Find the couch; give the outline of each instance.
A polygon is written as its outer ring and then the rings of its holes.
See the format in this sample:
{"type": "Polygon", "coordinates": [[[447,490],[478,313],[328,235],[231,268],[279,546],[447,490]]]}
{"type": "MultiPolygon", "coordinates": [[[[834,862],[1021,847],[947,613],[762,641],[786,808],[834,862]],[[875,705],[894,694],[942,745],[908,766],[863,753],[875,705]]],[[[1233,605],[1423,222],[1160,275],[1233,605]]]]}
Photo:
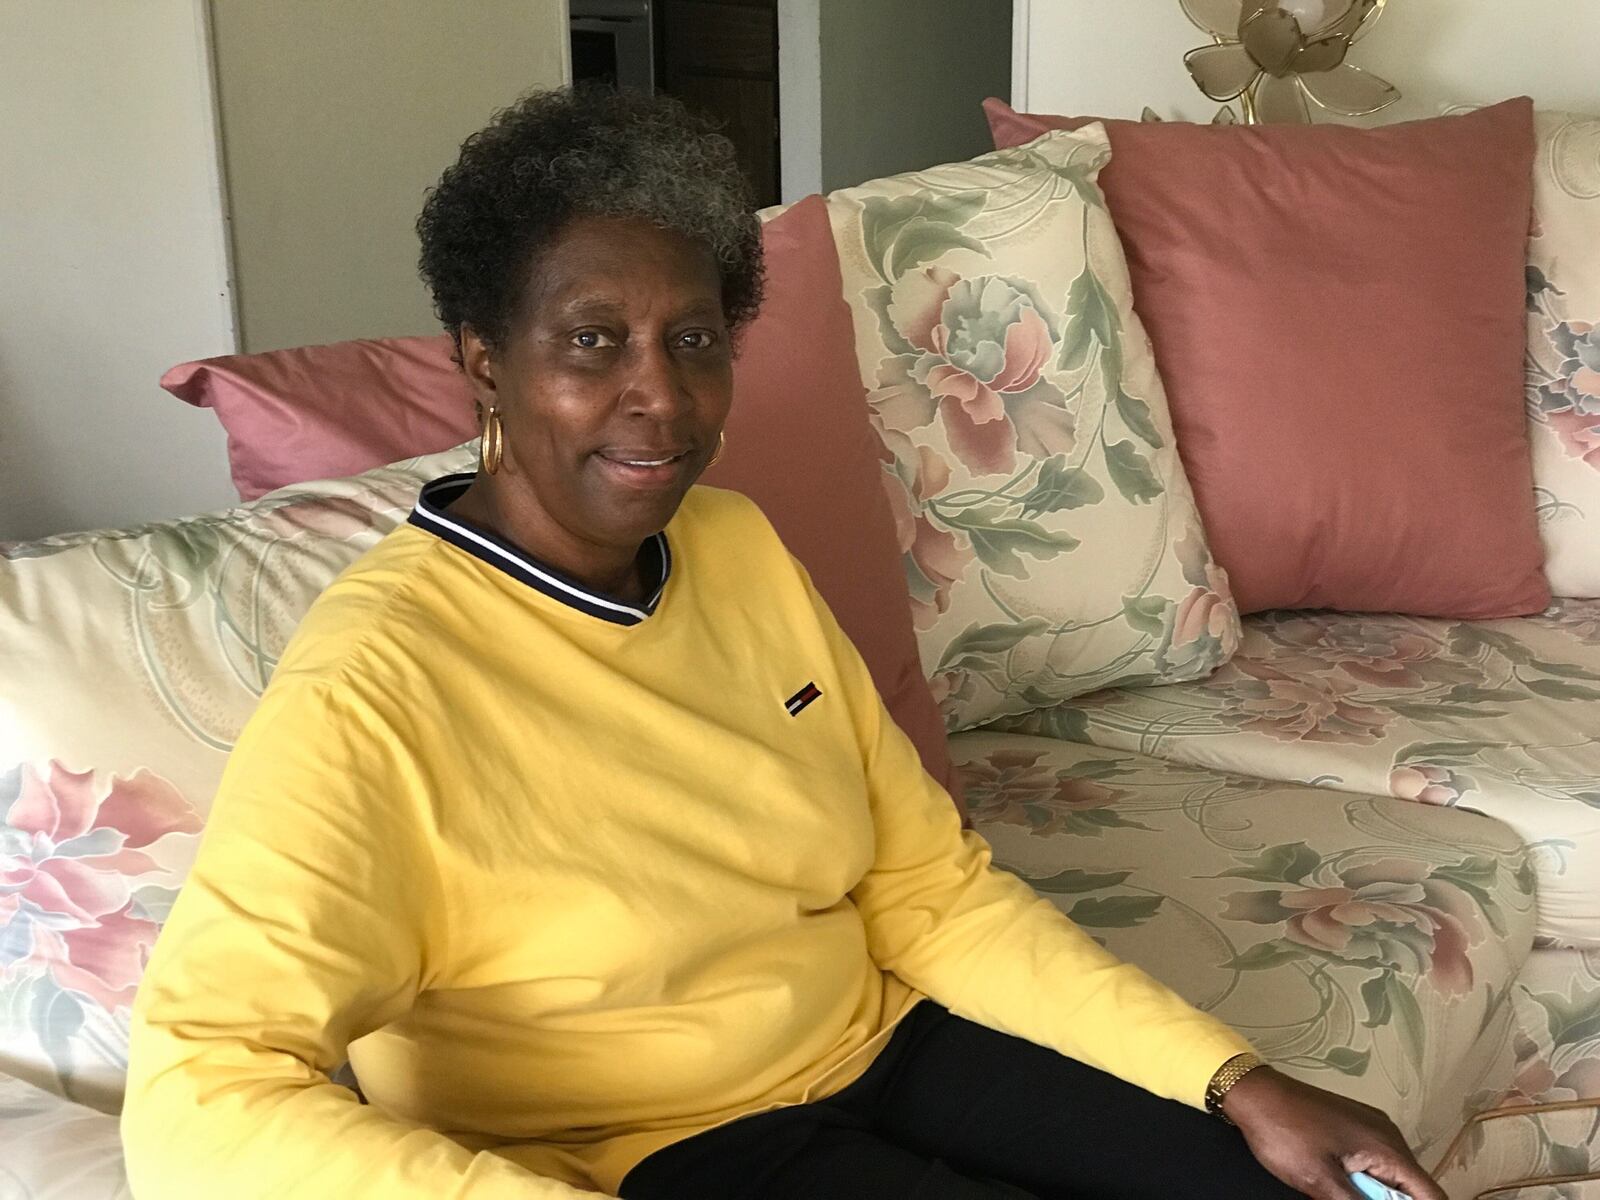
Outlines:
{"type": "MultiPolygon", "coordinates": [[[[933,474],[951,469],[912,444],[925,425],[897,424],[883,372],[891,357],[927,374],[927,348],[897,320],[895,284],[955,286],[924,268],[979,249],[996,272],[1004,235],[983,229],[984,211],[902,218],[925,175],[835,194],[828,210],[847,292],[869,267],[879,275],[850,295],[864,422],[882,439],[869,466],[890,484],[881,518],[909,580],[892,598],[917,636],[930,699],[939,703],[969,820],[1010,868],[1105,943],[1243,1031],[1280,1069],[1388,1109],[1456,1200],[1485,1196],[1539,1199],[1599,1194],[1600,1011],[1600,821],[1600,599],[1556,598],[1543,613],[1486,620],[1273,609],[1238,619],[1213,559],[1166,527],[1198,528],[1153,364],[1136,365],[1143,331],[1128,305],[1126,272],[1092,185],[1108,151],[1104,132],[1047,134],[1043,149],[984,156],[971,172],[1033,171],[1065,182],[1051,202],[1083,227],[1084,257],[1062,264],[1060,294],[1088,270],[1102,287],[1124,375],[1102,397],[1131,432],[1105,445],[1104,501],[1110,541],[1167,539],[1147,575],[1171,580],[1117,613],[1127,644],[1075,650],[1093,686],[1074,688],[1054,651],[1034,663],[1026,639],[1049,624],[1018,597],[1067,542],[1040,521],[1077,511],[1046,444],[1019,510],[969,534],[992,558],[972,568],[1005,593],[1014,628],[968,620],[958,565],[943,575],[933,474]],[[1128,445],[1150,466],[1130,480],[1128,445]]],[[[125,1195],[116,1127],[129,1007],[148,950],[193,858],[220,767],[303,610],[338,572],[404,517],[423,480],[472,466],[470,443],[329,479],[290,483],[235,508],[188,519],[0,546],[0,1197],[88,1200],[125,1195]]],[[[1069,342],[1081,313],[1067,310],[1032,325],[1069,342]]],[[[1005,294],[1007,319],[1026,325],[1029,297],[1005,294]]],[[[1011,408],[1019,456],[1030,443],[1020,410],[1011,408]]],[[[1083,352],[1111,362],[1109,339],[1083,352]]]]}

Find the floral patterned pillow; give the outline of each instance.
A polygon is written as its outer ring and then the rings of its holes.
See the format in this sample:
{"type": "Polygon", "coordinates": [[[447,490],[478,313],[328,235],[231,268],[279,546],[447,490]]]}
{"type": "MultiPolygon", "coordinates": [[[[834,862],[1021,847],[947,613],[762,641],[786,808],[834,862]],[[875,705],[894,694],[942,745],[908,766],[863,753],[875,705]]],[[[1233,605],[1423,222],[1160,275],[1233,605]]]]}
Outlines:
{"type": "Polygon", "coordinates": [[[1538,142],[1534,182],[1534,231],[1529,243],[1528,289],[1529,341],[1527,391],[1536,493],[1547,555],[1546,573],[1555,596],[1600,597],[1600,117],[1551,112],[1535,114],[1538,142]]]}
{"type": "Polygon", "coordinates": [[[949,729],[960,730],[1111,685],[1188,680],[1206,675],[1227,658],[1238,643],[1238,618],[1224,574],[1212,559],[1173,441],[1167,406],[1148,340],[1133,309],[1126,259],[1095,177],[1111,156],[1103,126],[1096,125],[959,163],[835,191],[828,198],[871,416],[890,458],[887,482],[910,586],[921,656],[949,729]]]}
{"type": "Polygon", "coordinates": [[[0,1071],[109,1112],[115,1111],[123,1088],[129,1008],[154,939],[194,858],[203,821],[226,756],[301,616],[331,579],[405,517],[423,480],[470,467],[470,446],[341,479],[283,489],[247,505],[196,518],[0,546],[0,645],[5,646],[5,669],[0,671],[0,1071]]]}

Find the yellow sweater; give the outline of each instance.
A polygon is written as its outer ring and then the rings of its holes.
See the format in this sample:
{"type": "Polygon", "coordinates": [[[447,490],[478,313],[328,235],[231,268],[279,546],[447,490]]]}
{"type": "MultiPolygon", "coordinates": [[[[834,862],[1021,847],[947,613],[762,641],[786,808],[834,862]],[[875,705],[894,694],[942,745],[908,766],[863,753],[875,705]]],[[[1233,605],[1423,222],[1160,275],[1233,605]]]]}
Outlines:
{"type": "Polygon", "coordinates": [[[130,1181],[137,1198],[556,1198],[615,1191],[627,1170],[652,1151],[740,1115],[826,1096],[859,1078],[907,1010],[926,994],[977,1022],[1031,1039],[1191,1105],[1222,1061],[1249,1047],[1240,1037],[1099,946],[1016,878],[996,868],[885,712],[861,660],[756,508],[738,495],[697,487],[646,554],[664,585],[648,605],[618,605],[456,521],[444,509],[466,477],[430,484],[414,516],[344,574],[310,611],[227,765],[197,862],[154,951],[134,1012],[124,1133],[130,1181]],[[370,1105],[327,1078],[349,1053],[370,1105]]]}

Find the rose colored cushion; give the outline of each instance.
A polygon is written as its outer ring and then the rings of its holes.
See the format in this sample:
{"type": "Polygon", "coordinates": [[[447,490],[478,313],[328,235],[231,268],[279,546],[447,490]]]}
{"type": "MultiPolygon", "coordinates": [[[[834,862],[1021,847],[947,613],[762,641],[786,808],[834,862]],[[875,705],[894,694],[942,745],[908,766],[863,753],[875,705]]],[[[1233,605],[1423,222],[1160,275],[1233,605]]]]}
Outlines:
{"type": "Polygon", "coordinates": [[[278,488],[312,480],[350,476],[398,460],[445,450],[477,435],[471,392],[452,358],[451,338],[442,336],[356,340],[246,355],[224,356],[176,365],[160,379],[163,389],[193,405],[212,408],[226,429],[231,474],[242,499],[252,500],[278,488]]]}
{"type": "MultiPolygon", "coordinates": [[[[704,482],[741,491],[759,503],[862,653],[891,713],[917,746],[926,767],[942,783],[956,791],[941,720],[921,669],[895,527],[882,486],[879,444],[869,425],[825,202],[812,197],[775,216],[764,226],[769,298],[746,333],[735,369],[735,402],[727,428],[727,452],[704,482]]],[[[452,359],[448,336],[357,341],[205,360],[172,368],[161,386],[192,404],[212,407],[227,428],[234,482],[247,500],[292,483],[353,475],[386,463],[447,448],[476,435],[470,391],[452,359]]]]}
{"type": "MultiPolygon", "coordinates": [[[[1534,143],[1531,101],[1521,98],[1465,115],[1368,129],[1333,126],[1223,126],[1107,121],[1114,157],[1100,179],[1128,258],[1137,310],[1149,330],[1171,406],[1178,444],[1216,556],[1228,573],[1241,610],[1318,607],[1478,618],[1531,613],[1547,605],[1523,401],[1524,277],[1534,143]]],[[[992,99],[985,106],[998,146],[1014,145],[1091,119],[1024,115],[992,99]]]]}
{"type": "Polygon", "coordinates": [[[702,482],[743,492],[760,505],[791,552],[804,563],[841,625],[860,650],[892,715],[915,743],[928,770],[959,798],[942,723],[920,661],[896,530],[882,482],[881,446],[869,423],[856,357],[850,310],[846,304],[825,200],[813,195],[766,223],[767,295],[760,315],[746,332],[735,366],[735,401],[725,426],[726,448],[722,458],[703,475],[702,482]]]}

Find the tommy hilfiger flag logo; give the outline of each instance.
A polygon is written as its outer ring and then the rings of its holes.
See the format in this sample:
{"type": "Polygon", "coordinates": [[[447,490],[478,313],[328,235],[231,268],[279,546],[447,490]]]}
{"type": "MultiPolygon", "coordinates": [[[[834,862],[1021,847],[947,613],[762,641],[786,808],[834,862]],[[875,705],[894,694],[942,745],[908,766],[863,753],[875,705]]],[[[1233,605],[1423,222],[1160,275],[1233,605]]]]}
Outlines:
{"type": "Polygon", "coordinates": [[[786,711],[792,716],[796,716],[806,707],[822,695],[814,682],[809,682],[785,702],[786,711]]]}

